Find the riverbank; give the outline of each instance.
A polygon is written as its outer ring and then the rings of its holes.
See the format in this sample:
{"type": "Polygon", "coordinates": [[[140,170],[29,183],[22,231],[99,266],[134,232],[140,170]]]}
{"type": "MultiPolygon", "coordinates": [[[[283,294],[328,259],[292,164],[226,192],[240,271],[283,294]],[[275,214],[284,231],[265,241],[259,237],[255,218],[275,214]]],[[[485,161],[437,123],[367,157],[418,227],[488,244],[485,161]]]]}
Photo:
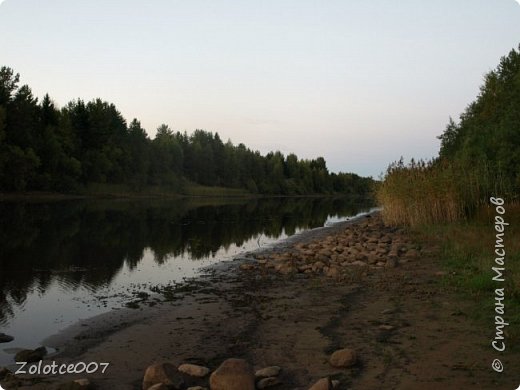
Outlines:
{"type": "MultiPolygon", "coordinates": [[[[188,362],[205,365],[213,370],[224,360],[231,357],[245,358],[256,368],[274,365],[282,367],[281,382],[275,389],[306,389],[318,379],[327,376],[340,381],[340,389],[377,389],[384,388],[407,389],[455,389],[468,388],[511,389],[518,384],[512,374],[518,371],[520,362],[512,356],[505,362],[508,371],[500,375],[492,371],[490,365],[493,355],[486,332],[467,315],[475,305],[444,284],[445,273],[439,260],[439,246],[433,242],[420,241],[409,232],[384,225],[377,214],[367,217],[305,232],[271,248],[250,254],[240,261],[224,263],[205,276],[143,300],[136,310],[120,310],[79,324],[57,338],[47,340],[46,344],[59,346],[60,354],[45,359],[63,362],[110,362],[106,374],[97,373],[87,376],[99,389],[138,389],[141,385],[144,371],[150,364],[167,361],[177,365],[188,362]],[[342,347],[352,348],[358,355],[358,363],[349,369],[335,369],[327,362],[331,353],[342,347]],[[162,302],[154,305],[159,296],[162,302]]],[[[52,388],[55,382],[73,379],[62,377],[31,378],[26,384],[37,382],[32,388],[52,388]]],[[[6,388],[23,388],[24,380],[19,377],[4,383],[6,388]]],[[[193,384],[205,385],[207,380],[191,380],[193,384]]]]}
{"type": "MultiPolygon", "coordinates": [[[[292,198],[345,197],[345,194],[339,193],[293,194],[286,195],[280,194],[267,194],[253,193],[243,189],[220,187],[203,186],[191,183],[180,188],[176,189],[161,187],[149,187],[139,190],[132,190],[130,187],[122,185],[100,184],[93,184],[81,191],[66,193],[43,191],[13,192],[0,192],[0,201],[51,201],[85,199],[172,199],[195,198],[225,198],[248,199],[275,198],[292,198]]],[[[351,196],[353,199],[366,200],[366,196],[351,196]]]]}

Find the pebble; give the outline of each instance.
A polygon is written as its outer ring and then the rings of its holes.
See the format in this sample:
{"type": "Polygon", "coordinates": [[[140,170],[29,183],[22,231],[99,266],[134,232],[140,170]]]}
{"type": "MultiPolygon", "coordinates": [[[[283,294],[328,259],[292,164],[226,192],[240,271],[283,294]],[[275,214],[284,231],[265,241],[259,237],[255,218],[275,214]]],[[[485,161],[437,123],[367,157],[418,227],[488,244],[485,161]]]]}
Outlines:
{"type": "Polygon", "coordinates": [[[271,367],[267,367],[257,370],[255,373],[255,377],[260,378],[274,377],[278,376],[281,370],[281,367],[277,366],[269,366],[271,367]]]}
{"type": "Polygon", "coordinates": [[[349,348],[344,348],[334,352],[330,357],[329,362],[333,367],[340,368],[347,368],[352,366],[357,363],[357,355],[355,351],[349,348]]]}
{"type": "Polygon", "coordinates": [[[193,364],[183,364],[178,367],[178,371],[194,377],[204,377],[209,374],[210,370],[206,367],[193,364]]]}

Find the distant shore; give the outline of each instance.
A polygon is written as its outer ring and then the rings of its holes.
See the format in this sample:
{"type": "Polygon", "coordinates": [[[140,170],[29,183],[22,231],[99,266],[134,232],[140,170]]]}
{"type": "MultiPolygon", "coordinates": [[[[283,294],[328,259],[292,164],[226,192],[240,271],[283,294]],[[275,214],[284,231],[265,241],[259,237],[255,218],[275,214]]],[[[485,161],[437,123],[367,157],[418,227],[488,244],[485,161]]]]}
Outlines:
{"type": "Polygon", "coordinates": [[[345,197],[349,195],[337,193],[333,194],[317,194],[295,195],[269,194],[256,194],[238,191],[236,192],[217,191],[213,192],[207,190],[203,192],[194,191],[190,193],[162,192],[96,192],[74,193],[44,192],[37,191],[29,192],[16,192],[10,193],[0,192],[0,201],[51,201],[70,200],[93,199],[171,199],[194,198],[224,198],[247,199],[278,198],[314,198],[337,197],[345,197]]]}

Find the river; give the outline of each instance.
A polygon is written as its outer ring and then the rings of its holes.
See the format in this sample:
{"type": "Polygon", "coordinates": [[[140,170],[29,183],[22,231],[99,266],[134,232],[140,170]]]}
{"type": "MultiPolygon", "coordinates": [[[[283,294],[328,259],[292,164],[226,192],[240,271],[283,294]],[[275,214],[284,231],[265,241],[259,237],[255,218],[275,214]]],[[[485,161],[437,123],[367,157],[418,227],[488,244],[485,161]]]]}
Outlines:
{"type": "Polygon", "coordinates": [[[271,198],[248,200],[179,199],[175,200],[74,200],[47,202],[0,202],[0,332],[15,337],[14,341],[0,344],[0,366],[13,363],[13,354],[20,348],[37,348],[43,339],[82,319],[130,305],[138,297],[151,293],[158,288],[181,282],[186,278],[196,277],[206,267],[219,262],[231,259],[240,253],[268,245],[299,232],[347,219],[370,209],[370,204],[341,198],[271,198]]]}

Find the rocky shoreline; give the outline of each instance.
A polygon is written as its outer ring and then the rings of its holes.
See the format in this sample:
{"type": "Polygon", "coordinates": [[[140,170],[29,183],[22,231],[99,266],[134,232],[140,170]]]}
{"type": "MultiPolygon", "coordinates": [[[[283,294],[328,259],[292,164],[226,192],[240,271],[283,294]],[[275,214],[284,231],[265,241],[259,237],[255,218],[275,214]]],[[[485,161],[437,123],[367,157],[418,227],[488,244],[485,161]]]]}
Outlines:
{"type": "Polygon", "coordinates": [[[63,362],[111,362],[106,374],[33,377],[4,373],[1,382],[5,389],[57,389],[61,388],[130,389],[240,389],[271,388],[275,390],[368,389],[393,388],[400,389],[475,388],[510,388],[510,383],[503,383],[503,387],[486,370],[490,351],[482,347],[481,332],[464,316],[452,314],[467,312],[470,302],[463,302],[439,284],[443,274],[439,266],[435,247],[421,244],[408,231],[385,225],[377,212],[354,220],[297,235],[276,246],[247,254],[237,261],[219,265],[207,275],[176,288],[160,292],[165,298],[161,304],[148,306],[145,298],[138,310],[115,313],[103,318],[103,325],[86,322],[76,329],[74,337],[62,342],[59,354],[45,358],[63,362]],[[451,356],[451,362],[444,361],[442,356],[451,356]],[[233,388],[233,382],[243,384],[233,388]]]}
{"type": "Polygon", "coordinates": [[[405,235],[403,229],[385,226],[381,219],[373,214],[368,214],[358,223],[348,225],[336,233],[332,233],[321,239],[314,239],[310,242],[299,242],[284,248],[283,253],[261,254],[254,255],[255,261],[239,265],[241,270],[265,272],[274,271],[283,275],[300,274],[325,275],[340,281],[343,277],[347,267],[368,267],[372,269],[379,269],[387,267],[394,267],[417,259],[420,254],[413,242],[405,235]]]}

